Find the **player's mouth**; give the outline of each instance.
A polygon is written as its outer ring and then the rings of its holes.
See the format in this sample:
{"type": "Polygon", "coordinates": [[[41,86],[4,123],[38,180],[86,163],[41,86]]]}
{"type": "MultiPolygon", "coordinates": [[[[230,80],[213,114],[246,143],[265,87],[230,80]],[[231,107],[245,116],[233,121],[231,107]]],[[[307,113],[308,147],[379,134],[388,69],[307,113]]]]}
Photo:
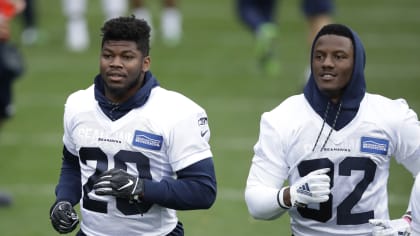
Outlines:
{"type": "Polygon", "coordinates": [[[337,76],[337,74],[330,72],[322,72],[324,73],[320,73],[319,77],[323,80],[331,80],[336,78],[337,76]]]}
{"type": "Polygon", "coordinates": [[[124,79],[125,79],[126,75],[121,73],[117,73],[111,72],[112,73],[108,73],[106,74],[109,80],[112,81],[120,81],[124,79]]]}

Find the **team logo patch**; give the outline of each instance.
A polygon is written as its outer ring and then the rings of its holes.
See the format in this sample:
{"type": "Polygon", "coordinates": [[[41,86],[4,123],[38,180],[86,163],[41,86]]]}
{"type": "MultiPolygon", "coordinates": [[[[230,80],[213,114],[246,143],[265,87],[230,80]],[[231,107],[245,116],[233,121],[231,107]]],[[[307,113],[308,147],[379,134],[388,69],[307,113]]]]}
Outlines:
{"type": "Polygon", "coordinates": [[[136,130],[134,135],[133,142],[132,144],[135,146],[153,150],[160,150],[162,146],[163,138],[162,136],[149,133],[142,131],[136,130]]]}
{"type": "Polygon", "coordinates": [[[387,155],[388,148],[389,144],[389,141],[384,139],[375,138],[369,137],[361,137],[361,152],[372,153],[376,154],[387,155]]]}

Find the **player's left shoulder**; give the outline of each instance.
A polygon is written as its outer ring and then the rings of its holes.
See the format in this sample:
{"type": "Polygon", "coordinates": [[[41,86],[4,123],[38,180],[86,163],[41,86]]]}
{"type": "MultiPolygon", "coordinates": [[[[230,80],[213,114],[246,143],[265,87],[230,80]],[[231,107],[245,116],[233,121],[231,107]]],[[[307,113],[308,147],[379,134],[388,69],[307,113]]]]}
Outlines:
{"type": "Polygon", "coordinates": [[[65,107],[66,113],[79,113],[94,110],[95,106],[97,102],[95,99],[94,94],[94,87],[93,85],[85,89],[79,90],[74,92],[68,96],[65,103],[65,107]]]}
{"type": "Polygon", "coordinates": [[[361,106],[363,110],[367,110],[372,116],[377,117],[381,117],[384,121],[391,122],[400,122],[404,120],[410,120],[414,121],[417,120],[417,115],[415,111],[411,109],[409,105],[406,100],[402,98],[392,99],[391,98],[376,94],[366,94],[364,99],[362,102],[361,106]]]}
{"type": "Polygon", "coordinates": [[[155,87],[157,88],[153,89],[149,99],[151,104],[151,105],[160,107],[164,109],[169,112],[175,111],[178,113],[185,113],[204,112],[204,108],[190,98],[185,95],[181,93],[176,91],[170,90],[160,87],[155,87]]]}
{"type": "Polygon", "coordinates": [[[369,106],[374,107],[381,109],[386,108],[387,112],[406,110],[410,109],[407,100],[403,98],[399,98],[393,99],[388,97],[382,96],[384,95],[366,93],[364,101],[369,105],[369,106]]]}

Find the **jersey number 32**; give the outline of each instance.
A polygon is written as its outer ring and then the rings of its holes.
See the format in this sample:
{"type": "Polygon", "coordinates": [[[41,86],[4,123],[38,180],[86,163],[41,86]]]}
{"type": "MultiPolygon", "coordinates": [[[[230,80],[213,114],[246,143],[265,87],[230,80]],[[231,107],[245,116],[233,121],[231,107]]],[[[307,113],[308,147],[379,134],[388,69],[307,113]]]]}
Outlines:
{"type": "MultiPolygon", "coordinates": [[[[358,157],[347,157],[338,164],[338,176],[350,176],[352,171],[352,170],[363,171],[364,175],[360,181],[355,187],[352,192],[348,194],[341,203],[338,204],[337,209],[337,225],[355,225],[368,223],[368,220],[374,218],[374,210],[369,210],[358,213],[351,213],[352,209],[362,197],[362,195],[374,178],[377,166],[371,159],[358,157]]],[[[299,208],[297,209],[301,216],[307,218],[322,222],[327,222],[332,216],[332,204],[334,195],[330,194],[328,202],[320,203],[319,209],[305,208],[299,208]]],[[[334,183],[333,179],[334,167],[334,163],[327,158],[308,160],[301,162],[298,166],[300,176],[304,176],[314,170],[322,168],[330,168],[329,177],[330,175],[330,186],[333,187],[334,183]]]]}

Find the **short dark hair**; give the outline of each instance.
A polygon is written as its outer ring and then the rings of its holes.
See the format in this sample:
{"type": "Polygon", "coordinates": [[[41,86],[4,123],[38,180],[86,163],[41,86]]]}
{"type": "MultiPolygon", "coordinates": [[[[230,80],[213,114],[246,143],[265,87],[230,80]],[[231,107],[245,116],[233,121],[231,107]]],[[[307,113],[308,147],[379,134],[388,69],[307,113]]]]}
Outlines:
{"type": "Polygon", "coordinates": [[[150,36],[151,28],[145,20],[134,18],[136,16],[132,15],[128,17],[120,17],[111,19],[105,22],[105,23],[101,29],[101,34],[102,40],[101,47],[103,47],[105,41],[112,40],[119,40],[134,41],[136,44],[138,49],[142,52],[143,56],[148,56],[150,49],[150,36]]]}
{"type": "Polygon", "coordinates": [[[324,35],[336,35],[346,37],[352,40],[353,45],[353,47],[355,43],[353,33],[347,26],[340,24],[329,24],[327,25],[326,25],[318,32],[316,40],[318,40],[318,38],[324,35]]]}

